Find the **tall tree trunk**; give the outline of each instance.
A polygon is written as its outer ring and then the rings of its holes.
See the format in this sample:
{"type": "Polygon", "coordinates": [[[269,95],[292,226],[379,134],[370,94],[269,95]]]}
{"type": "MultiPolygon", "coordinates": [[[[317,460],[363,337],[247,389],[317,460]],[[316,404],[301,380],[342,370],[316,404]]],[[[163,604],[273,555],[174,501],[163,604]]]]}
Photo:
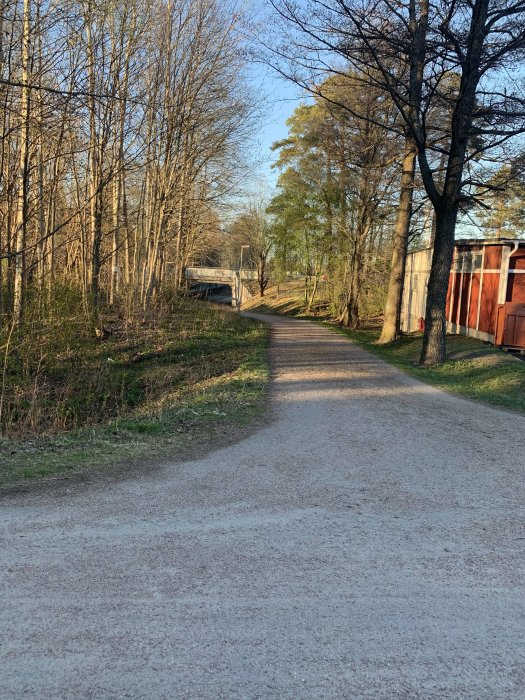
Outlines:
{"type": "Polygon", "coordinates": [[[90,193],[92,198],[91,203],[91,252],[90,285],[91,301],[93,309],[97,315],[100,303],[100,284],[101,262],[102,226],[101,203],[101,193],[96,189],[95,182],[92,181],[92,185],[90,193]]]}
{"type": "Polygon", "coordinates": [[[367,224],[364,229],[358,236],[355,242],[355,246],[351,269],[350,285],[348,298],[342,319],[342,325],[351,328],[358,328],[360,317],[360,305],[363,264],[365,249],[365,242],[370,228],[367,224]]]}
{"type": "Polygon", "coordinates": [[[312,308],[314,301],[316,297],[319,283],[320,271],[320,266],[314,266],[313,280],[309,295],[307,300],[306,307],[306,312],[310,312],[312,308]]]}
{"type": "Polygon", "coordinates": [[[124,254],[125,276],[125,282],[126,288],[129,292],[129,287],[131,279],[130,270],[130,231],[128,213],[127,197],[125,172],[123,170],[121,174],[122,181],[121,185],[122,193],[122,212],[124,231],[124,254]]]}
{"type": "Polygon", "coordinates": [[[51,312],[51,304],[53,289],[55,281],[55,244],[53,231],[54,231],[56,223],[56,201],[53,197],[50,201],[48,213],[47,222],[48,229],[47,236],[47,290],[47,298],[48,308],[51,312]]]}
{"type": "Polygon", "coordinates": [[[41,131],[42,127],[40,122],[39,127],[38,172],[37,192],[38,202],[38,234],[37,257],[38,277],[39,299],[39,303],[43,304],[43,296],[45,284],[45,277],[46,251],[47,247],[46,234],[46,210],[44,200],[44,164],[43,145],[41,135],[41,131]]]}
{"type": "Polygon", "coordinates": [[[471,24],[469,32],[469,45],[462,73],[458,100],[452,113],[451,126],[451,140],[442,196],[440,196],[430,172],[429,164],[424,149],[419,152],[420,170],[428,193],[433,202],[436,213],[436,229],[431,271],[429,279],[425,321],[425,329],[420,364],[431,365],[444,362],[446,358],[446,299],[455,239],[455,229],[458,213],[463,171],[472,122],[472,117],[476,101],[476,92],[480,76],[480,66],[486,38],[485,30],[490,0],[475,0],[472,6],[471,24]]]}
{"type": "Polygon", "coordinates": [[[187,193],[187,180],[188,160],[185,153],[183,155],[184,160],[180,183],[177,221],[177,225],[175,247],[175,271],[174,278],[176,287],[181,288],[183,277],[184,272],[182,263],[183,253],[182,249],[184,240],[185,216],[187,193]]]}
{"type": "Polygon", "coordinates": [[[96,61],[92,28],[94,7],[91,0],[88,4],[88,15],[86,23],[87,53],[89,62],[88,69],[88,82],[90,93],[88,100],[89,126],[89,186],[90,208],[90,261],[89,278],[90,299],[93,310],[98,313],[100,289],[101,253],[102,223],[100,202],[101,196],[101,159],[100,144],[97,132],[97,107],[94,95],[96,83],[95,75],[96,61]]]}
{"type": "Polygon", "coordinates": [[[446,360],[446,300],[451,266],[454,248],[454,234],[458,212],[458,204],[450,208],[436,209],[436,233],[432,263],[429,279],[426,305],[425,330],[420,365],[434,365],[446,360]]]}
{"type": "Polygon", "coordinates": [[[23,294],[25,281],[24,258],[24,249],[27,229],[29,170],[29,133],[30,111],[30,91],[28,85],[29,77],[30,43],[30,0],[24,0],[23,19],[22,64],[22,82],[21,99],[22,111],[19,153],[18,204],[17,211],[13,302],[13,321],[16,326],[21,322],[23,310],[23,294]]]}
{"type": "Polygon", "coordinates": [[[410,230],[415,172],[415,166],[417,151],[413,140],[407,136],[405,143],[405,149],[401,181],[399,205],[396,222],[391,271],[390,277],[382,332],[378,342],[382,344],[390,343],[396,340],[400,333],[400,324],[405,272],[410,230]]]}
{"type": "Polygon", "coordinates": [[[120,173],[113,178],[113,212],[113,229],[112,242],[111,265],[110,290],[109,302],[110,306],[114,305],[117,294],[119,290],[119,277],[120,273],[119,266],[119,255],[120,203],[120,188],[121,182],[120,173]]]}

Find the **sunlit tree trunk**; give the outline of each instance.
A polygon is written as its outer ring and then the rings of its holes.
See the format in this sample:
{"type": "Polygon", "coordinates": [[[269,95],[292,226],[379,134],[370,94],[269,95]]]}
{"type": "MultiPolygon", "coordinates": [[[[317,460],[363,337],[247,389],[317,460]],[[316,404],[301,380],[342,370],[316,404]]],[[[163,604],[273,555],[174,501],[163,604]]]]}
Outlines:
{"type": "Polygon", "coordinates": [[[406,138],[400,186],[400,192],[393,246],[392,262],[382,332],[378,342],[382,344],[390,343],[396,340],[400,333],[401,312],[403,295],[406,261],[409,241],[415,173],[415,166],[417,151],[412,138],[406,138]]]}
{"type": "Polygon", "coordinates": [[[25,281],[24,254],[27,229],[28,209],[29,174],[29,137],[31,102],[29,84],[30,72],[29,68],[30,58],[30,15],[31,9],[30,0],[24,0],[23,10],[22,55],[21,53],[22,73],[21,104],[21,124],[19,142],[18,204],[17,209],[15,255],[13,301],[13,320],[16,325],[21,323],[23,311],[23,297],[25,281]]]}

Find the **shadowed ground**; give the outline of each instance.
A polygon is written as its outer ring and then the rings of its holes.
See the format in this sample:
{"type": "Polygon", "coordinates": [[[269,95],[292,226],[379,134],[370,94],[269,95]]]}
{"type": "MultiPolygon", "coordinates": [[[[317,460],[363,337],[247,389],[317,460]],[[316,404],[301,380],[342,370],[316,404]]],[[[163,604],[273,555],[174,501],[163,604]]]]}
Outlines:
{"type": "Polygon", "coordinates": [[[165,465],[154,473],[102,487],[78,486],[68,492],[21,495],[4,500],[0,519],[2,572],[0,697],[5,698],[488,698],[523,698],[525,691],[525,621],[524,418],[446,395],[406,376],[351,344],[345,337],[307,322],[266,316],[273,325],[273,422],[247,439],[197,461],[165,465]]]}

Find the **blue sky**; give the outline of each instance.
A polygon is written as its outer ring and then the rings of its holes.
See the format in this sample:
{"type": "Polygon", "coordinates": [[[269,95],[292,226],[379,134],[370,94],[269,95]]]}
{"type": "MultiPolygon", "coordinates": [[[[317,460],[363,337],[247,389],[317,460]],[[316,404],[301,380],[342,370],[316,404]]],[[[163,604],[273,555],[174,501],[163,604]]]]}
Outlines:
{"type": "Polygon", "coordinates": [[[286,138],[287,132],[286,121],[301,100],[301,94],[299,88],[290,82],[282,79],[271,70],[261,66],[254,73],[254,82],[265,97],[264,114],[259,135],[256,139],[258,153],[255,154],[257,159],[263,161],[260,168],[261,178],[267,181],[270,187],[274,187],[278,173],[271,169],[271,163],[275,158],[275,154],[271,152],[270,148],[273,142],[286,138]]]}
{"type": "MultiPolygon", "coordinates": [[[[295,84],[282,78],[278,73],[263,63],[253,63],[250,70],[250,81],[255,91],[264,102],[263,114],[258,135],[255,141],[256,145],[255,160],[261,163],[258,169],[261,181],[265,181],[265,190],[274,188],[278,175],[277,171],[271,169],[271,164],[277,156],[270,149],[273,142],[286,138],[288,134],[286,121],[300,102],[309,98],[295,84]]],[[[256,45],[261,32],[265,43],[269,46],[280,41],[280,31],[271,18],[276,14],[267,0],[244,0],[251,9],[250,19],[254,22],[246,37],[256,45]]],[[[305,0],[295,0],[299,6],[305,5],[305,0]]],[[[264,55],[264,48],[259,52],[264,55]]]]}

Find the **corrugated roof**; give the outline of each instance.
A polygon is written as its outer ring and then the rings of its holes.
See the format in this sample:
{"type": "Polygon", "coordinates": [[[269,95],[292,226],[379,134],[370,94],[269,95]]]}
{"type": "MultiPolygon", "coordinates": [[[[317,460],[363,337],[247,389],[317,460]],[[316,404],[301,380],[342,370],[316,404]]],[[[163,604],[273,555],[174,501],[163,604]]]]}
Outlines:
{"type": "MultiPolygon", "coordinates": [[[[505,245],[515,246],[517,244],[519,248],[525,247],[525,239],[497,238],[489,238],[485,239],[456,239],[454,246],[482,246],[505,245]]],[[[428,245],[409,252],[410,255],[428,250],[432,248],[428,245]]]]}
{"type": "Polygon", "coordinates": [[[510,245],[514,246],[516,243],[520,247],[525,246],[525,239],[496,238],[490,238],[488,239],[458,239],[455,241],[455,245],[489,246],[492,245],[510,245]]]}

